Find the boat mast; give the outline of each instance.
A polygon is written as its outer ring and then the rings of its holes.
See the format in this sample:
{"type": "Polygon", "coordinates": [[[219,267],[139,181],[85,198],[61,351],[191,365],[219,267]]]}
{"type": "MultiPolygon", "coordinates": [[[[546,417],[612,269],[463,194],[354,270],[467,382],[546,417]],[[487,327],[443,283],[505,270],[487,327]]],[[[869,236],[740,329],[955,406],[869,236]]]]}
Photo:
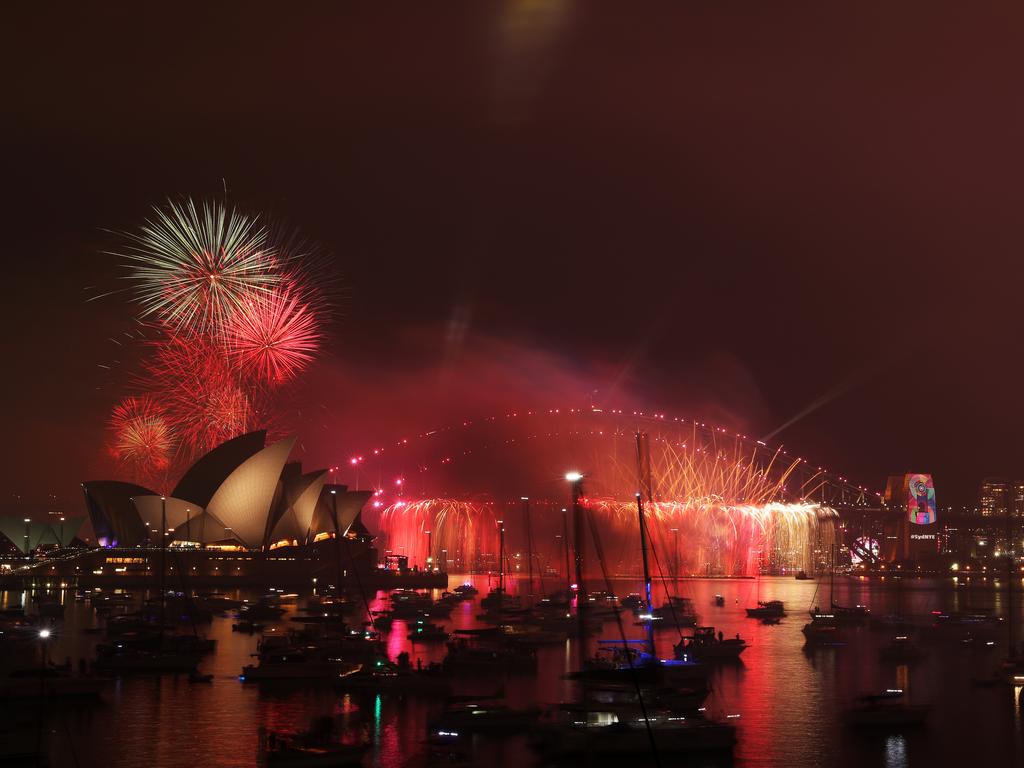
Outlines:
{"type": "Polygon", "coordinates": [[[572,572],[570,560],[570,549],[568,533],[568,511],[564,508],[562,509],[563,519],[563,537],[565,561],[565,571],[566,585],[571,597],[572,572]]]}
{"type": "Polygon", "coordinates": [[[335,597],[340,598],[342,585],[341,546],[341,533],[337,510],[337,489],[331,489],[333,523],[335,530],[335,534],[334,538],[335,544],[336,585],[335,590],[335,597]]]}
{"type": "MultiPolygon", "coordinates": [[[[638,514],[646,609],[649,615],[653,609],[652,598],[652,584],[649,568],[646,524],[643,503],[643,494],[638,490],[635,494],[638,514]]],[[[645,472],[646,434],[638,431],[635,436],[638,475],[641,489],[646,487],[649,497],[650,493],[649,482],[644,483],[647,476],[645,472]]],[[[647,629],[649,652],[653,659],[655,656],[653,625],[653,620],[648,620],[647,629]]]]}
{"type": "Polygon", "coordinates": [[[166,496],[161,496],[160,558],[160,636],[164,634],[165,617],[166,585],[166,496]]]}
{"type": "Polygon", "coordinates": [[[533,561],[532,544],[532,532],[530,522],[529,498],[524,496],[521,499],[523,503],[523,511],[526,536],[528,568],[529,592],[531,596],[534,594],[533,573],[532,565],[533,561]]]}
{"type": "Polygon", "coordinates": [[[585,652],[585,612],[587,605],[587,592],[583,581],[584,539],[583,510],[580,500],[582,493],[582,476],[578,473],[571,473],[567,478],[571,481],[574,531],[574,544],[577,609],[577,624],[581,666],[585,652]]]}
{"type": "Polygon", "coordinates": [[[504,569],[505,565],[504,562],[505,556],[504,551],[504,532],[505,534],[503,520],[498,520],[500,544],[499,557],[499,591],[503,593],[505,588],[504,569]]]}
{"type": "Polygon", "coordinates": [[[1015,575],[1015,552],[1013,514],[1013,493],[1008,491],[1006,508],[1007,520],[1007,543],[1006,548],[1008,583],[1007,607],[1008,625],[1008,659],[1011,663],[1017,660],[1017,652],[1014,627],[1015,618],[1013,588],[1015,575]]]}
{"type": "Polygon", "coordinates": [[[834,532],[833,541],[830,550],[830,600],[829,613],[832,613],[835,605],[834,596],[835,561],[836,559],[837,545],[835,541],[836,524],[833,523],[834,532]]]}
{"type": "MultiPolygon", "coordinates": [[[[645,527],[646,529],[642,496],[640,492],[636,492],[635,496],[637,504],[640,534],[646,609],[649,616],[653,610],[652,599],[652,585],[649,571],[647,545],[645,527]]],[[[649,652],[653,659],[655,656],[653,618],[646,621],[649,652]]]]}

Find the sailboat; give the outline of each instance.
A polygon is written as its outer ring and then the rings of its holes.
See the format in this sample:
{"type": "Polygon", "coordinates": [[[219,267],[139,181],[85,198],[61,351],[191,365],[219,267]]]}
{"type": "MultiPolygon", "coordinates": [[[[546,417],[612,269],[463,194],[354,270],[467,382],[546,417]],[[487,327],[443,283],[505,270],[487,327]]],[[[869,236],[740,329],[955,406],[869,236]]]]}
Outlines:
{"type": "MultiPolygon", "coordinates": [[[[685,685],[695,680],[704,680],[709,670],[686,651],[674,659],[658,659],[655,649],[653,617],[659,615],[679,626],[695,626],[697,621],[689,600],[671,596],[661,610],[652,610],[652,585],[648,554],[648,534],[642,493],[638,491],[634,494],[636,499],[644,585],[643,602],[640,618],[646,629],[646,639],[634,641],[599,641],[599,654],[586,662],[582,669],[568,676],[585,684],[631,683],[640,679],[646,684],[685,685]]],[[[644,470],[646,451],[646,435],[636,435],[638,468],[642,487],[650,488],[650,480],[644,470]]],[[[577,552],[582,553],[582,528],[577,524],[577,552]]],[[[577,554],[578,569],[580,555],[577,554]]]]}
{"type": "Polygon", "coordinates": [[[868,607],[862,605],[850,606],[843,606],[836,603],[834,597],[835,564],[837,545],[833,544],[831,550],[830,577],[830,611],[822,611],[816,606],[809,611],[812,620],[819,617],[832,619],[841,624],[860,624],[866,622],[870,617],[870,611],[868,607]]]}
{"type": "MultiPolygon", "coordinates": [[[[678,755],[712,751],[730,751],[735,743],[735,728],[730,724],[707,720],[700,711],[689,710],[684,716],[663,709],[649,710],[644,691],[671,683],[673,669],[700,669],[691,661],[660,661],[655,657],[653,631],[648,626],[647,639],[598,642],[609,655],[601,660],[593,660],[572,678],[585,682],[616,685],[636,693],[636,700],[619,703],[594,703],[585,686],[582,700],[552,707],[533,733],[532,746],[550,758],[573,759],[590,755],[634,757],[648,751],[661,755],[678,755]]],[[[641,493],[636,493],[644,570],[646,604],[650,607],[651,585],[647,560],[646,529],[641,493]]],[[[577,516],[577,570],[581,573],[582,529],[577,516]]],[[[574,486],[574,513],[581,517],[582,511],[577,502],[578,487],[574,486]]],[[[641,436],[637,434],[638,456],[641,451],[641,436]]]]}
{"type": "Polygon", "coordinates": [[[130,637],[121,635],[109,642],[97,646],[97,659],[95,665],[98,670],[114,673],[143,673],[188,672],[194,671],[202,655],[213,650],[215,641],[199,637],[193,624],[193,635],[167,633],[166,616],[167,589],[166,582],[166,557],[167,539],[166,502],[162,497],[160,562],[159,584],[160,594],[158,624],[146,631],[130,637]]]}

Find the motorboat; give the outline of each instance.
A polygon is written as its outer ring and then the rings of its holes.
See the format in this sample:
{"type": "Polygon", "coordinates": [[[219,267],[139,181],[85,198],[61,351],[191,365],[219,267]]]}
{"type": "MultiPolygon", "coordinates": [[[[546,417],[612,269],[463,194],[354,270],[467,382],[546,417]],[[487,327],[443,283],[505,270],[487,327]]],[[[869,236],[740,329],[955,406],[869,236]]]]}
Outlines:
{"type": "Polygon", "coordinates": [[[504,673],[533,672],[537,667],[537,659],[536,652],[528,646],[498,646],[483,639],[473,639],[464,632],[460,632],[456,638],[447,644],[448,653],[442,663],[444,670],[453,672],[496,671],[504,673]]]}
{"type": "Polygon", "coordinates": [[[505,590],[499,587],[492,590],[480,601],[481,608],[488,612],[507,611],[518,610],[522,608],[520,600],[518,596],[508,595],[505,590]]]}
{"type": "Polygon", "coordinates": [[[844,644],[840,630],[840,624],[833,615],[819,614],[803,627],[802,631],[805,637],[806,644],[811,646],[830,645],[840,645],[844,644]]]}
{"type": "Polygon", "coordinates": [[[373,664],[362,665],[357,669],[339,675],[335,683],[337,687],[346,690],[368,690],[378,692],[443,695],[449,694],[451,687],[451,676],[445,672],[440,664],[432,663],[422,668],[412,668],[408,661],[408,653],[399,654],[398,665],[378,658],[373,664]]]}
{"type": "Polygon", "coordinates": [[[904,664],[919,661],[925,654],[908,635],[897,635],[888,644],[879,649],[880,658],[884,661],[904,664]]]}
{"type": "Polygon", "coordinates": [[[775,618],[785,616],[785,607],[783,601],[779,600],[770,600],[768,601],[758,601],[756,607],[752,608],[746,608],[746,613],[749,618],[775,618]]]}
{"type": "Polygon", "coordinates": [[[411,625],[411,632],[407,635],[407,639],[413,642],[443,642],[449,640],[449,634],[444,628],[439,625],[428,622],[422,620],[418,620],[415,625],[411,625]]]}
{"type": "Polygon", "coordinates": [[[833,603],[830,611],[821,611],[816,605],[809,613],[812,619],[818,616],[827,616],[832,618],[839,623],[849,625],[862,624],[868,621],[870,617],[870,610],[865,606],[860,605],[852,606],[843,606],[833,603]]]}
{"type": "Polygon", "coordinates": [[[634,592],[629,594],[619,602],[623,609],[629,610],[635,613],[639,612],[644,607],[644,601],[642,597],[639,593],[634,592]]]}
{"type": "Polygon", "coordinates": [[[738,660],[743,651],[749,646],[737,634],[735,638],[725,638],[721,631],[716,635],[714,627],[696,627],[692,636],[686,637],[673,647],[677,659],[691,658],[700,661],[733,661],[738,660]]]}
{"type": "Polygon", "coordinates": [[[587,660],[580,670],[568,674],[567,678],[588,686],[627,683],[638,683],[642,685],[686,686],[695,680],[704,681],[709,671],[708,667],[684,653],[678,659],[658,659],[639,649],[648,641],[598,640],[598,654],[587,660]]]}
{"type": "Polygon", "coordinates": [[[661,606],[652,610],[649,615],[641,614],[637,617],[642,621],[648,620],[661,623],[665,626],[673,628],[680,627],[693,627],[697,625],[698,619],[691,600],[687,598],[678,596],[670,596],[661,606]]]}
{"type": "Polygon", "coordinates": [[[925,704],[912,704],[908,702],[902,689],[888,689],[879,694],[860,697],[846,713],[846,719],[852,726],[891,726],[920,726],[926,723],[931,707],[925,704]]]}
{"type": "Polygon", "coordinates": [[[725,604],[725,597],[720,594],[716,594],[713,599],[714,605],[718,607],[723,607],[725,604]]]}
{"type": "Polygon", "coordinates": [[[338,742],[332,738],[330,724],[324,727],[300,734],[270,730],[261,728],[259,734],[257,765],[269,768],[323,768],[341,766],[356,766],[361,764],[365,754],[369,749],[369,744],[347,744],[338,742]]]}
{"type": "Polygon", "coordinates": [[[480,591],[469,583],[465,583],[454,588],[452,592],[460,596],[465,600],[471,599],[480,592],[480,591]]]}
{"type": "Polygon", "coordinates": [[[541,714],[540,708],[515,709],[495,702],[472,702],[449,706],[432,726],[432,731],[444,731],[450,733],[499,733],[503,735],[531,732],[535,729],[541,714]]]}
{"type": "Polygon", "coordinates": [[[262,654],[257,665],[248,665],[243,668],[240,679],[244,682],[286,681],[291,680],[318,681],[326,683],[334,683],[339,676],[359,669],[361,665],[348,662],[319,653],[314,648],[282,648],[262,654]]]}
{"type": "Polygon", "coordinates": [[[239,610],[237,618],[242,619],[247,619],[253,621],[275,621],[280,619],[287,610],[267,599],[262,599],[254,604],[245,603],[239,610]]]}
{"type": "Polygon", "coordinates": [[[735,729],[731,724],[715,722],[698,715],[679,715],[662,712],[649,712],[646,719],[639,707],[620,708],[573,704],[555,707],[537,727],[532,744],[540,753],[557,758],[577,758],[588,755],[631,758],[649,751],[652,735],[660,754],[677,756],[705,752],[730,752],[735,744],[735,729]]]}

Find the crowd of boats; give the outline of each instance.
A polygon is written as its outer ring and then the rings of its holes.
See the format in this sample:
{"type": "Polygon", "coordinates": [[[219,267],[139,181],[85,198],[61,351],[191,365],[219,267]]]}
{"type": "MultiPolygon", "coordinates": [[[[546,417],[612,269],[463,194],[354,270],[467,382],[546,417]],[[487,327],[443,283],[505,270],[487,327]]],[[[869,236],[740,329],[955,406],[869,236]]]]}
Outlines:
{"type": "MultiPolygon", "coordinates": [[[[203,658],[217,649],[204,627],[216,616],[231,616],[233,630],[257,637],[252,661],[237,672],[242,685],[329,685],[340,691],[427,696],[449,702],[426,733],[428,751],[447,765],[468,755],[468,739],[477,733],[493,737],[525,734],[538,753],[558,758],[595,754],[642,754],[653,747],[665,755],[733,749],[736,724],[728,717],[711,717],[706,706],[709,671],[717,664],[737,662],[749,645],[738,633],[731,637],[701,622],[691,599],[674,594],[652,609],[643,595],[563,590],[526,600],[499,587],[482,596],[468,583],[435,597],[428,593],[396,588],[377,611],[360,595],[343,594],[307,597],[273,591],[252,601],[216,594],[167,593],[146,601],[125,592],[79,592],[74,597],[94,611],[98,624],[83,631],[98,635],[94,658],[60,663],[46,656],[46,634],[62,614],[44,597],[29,615],[16,606],[0,614],[0,640],[7,651],[8,673],[0,679],[0,702],[40,697],[57,699],[99,696],[109,678],[135,674],[183,674],[194,684],[210,683],[213,676],[199,672],[203,658]],[[566,675],[577,694],[569,700],[543,707],[513,709],[502,703],[501,688],[471,696],[453,694],[465,680],[500,681],[508,676],[537,674],[537,648],[584,639],[596,651],[566,675]],[[419,643],[444,649],[440,662],[413,662],[407,651],[389,659],[387,635],[401,630],[414,650],[419,643]],[[446,623],[455,607],[466,604],[478,621],[473,629],[448,629],[446,623]],[[654,649],[654,633],[667,631],[677,637],[671,658],[659,658],[654,649]]],[[[936,613],[913,619],[894,614],[875,617],[866,606],[843,606],[830,601],[827,608],[811,607],[803,631],[806,647],[840,646],[861,629],[890,635],[879,649],[881,661],[912,665],[926,656],[930,643],[996,645],[1004,626],[1001,618],[978,613],[936,613]]],[[[345,764],[359,759],[363,750],[318,725],[305,734],[260,733],[260,751],[265,763],[279,765],[345,764]]],[[[902,689],[892,688],[859,699],[846,713],[852,725],[921,725],[928,719],[928,703],[908,701],[902,689]]],[[[748,618],[771,625],[792,614],[780,600],[764,600],[745,608],[748,618]]],[[[1017,671],[1002,669],[977,684],[994,684],[1017,671]]],[[[716,594],[711,605],[722,608],[725,599],[716,594]]]]}

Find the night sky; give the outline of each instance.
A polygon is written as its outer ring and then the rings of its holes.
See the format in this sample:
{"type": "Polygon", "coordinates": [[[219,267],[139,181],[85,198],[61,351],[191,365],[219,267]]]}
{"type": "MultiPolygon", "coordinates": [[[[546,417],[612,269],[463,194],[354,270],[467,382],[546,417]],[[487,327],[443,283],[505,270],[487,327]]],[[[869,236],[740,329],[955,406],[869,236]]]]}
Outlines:
{"type": "Polygon", "coordinates": [[[342,284],[328,357],[308,375],[303,437],[312,462],[329,463],[373,430],[363,421],[357,436],[345,416],[357,409],[370,422],[391,398],[415,406],[423,386],[442,407],[416,417],[425,424],[510,400],[647,403],[764,436],[811,409],[772,439],[876,489],[893,470],[934,472],[940,505],[969,502],[983,475],[1024,476],[1021,327],[1024,106],[1020,96],[1022,10],[975,3],[872,5],[770,4],[555,2],[457,5],[299,4],[264,11],[256,4],[171,4],[142,18],[135,7],[6,8],[3,59],[5,270],[3,399],[8,440],[2,472],[3,505],[45,506],[48,493],[79,513],[78,481],[114,472],[103,449],[105,418],[129,385],[132,351],[118,352],[109,340],[134,322],[126,296],[88,302],[88,297],[119,286],[112,230],[132,229],[167,196],[220,197],[295,225],[334,256],[342,284]],[[374,392],[363,408],[352,381],[374,392]]]}

